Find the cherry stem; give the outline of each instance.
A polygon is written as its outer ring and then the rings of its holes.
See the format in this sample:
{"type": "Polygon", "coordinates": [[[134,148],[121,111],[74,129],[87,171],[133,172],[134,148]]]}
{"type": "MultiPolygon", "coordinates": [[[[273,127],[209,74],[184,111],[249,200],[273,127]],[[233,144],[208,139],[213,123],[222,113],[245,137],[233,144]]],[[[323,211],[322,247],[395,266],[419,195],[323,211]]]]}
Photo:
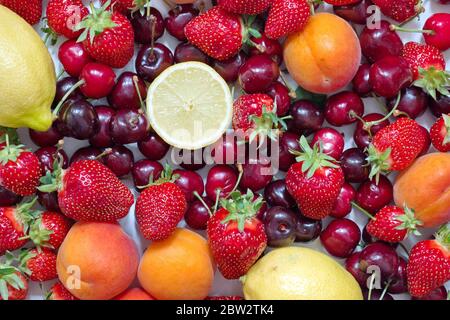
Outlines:
{"type": "Polygon", "coordinates": [[[150,56],[153,60],[154,56],[154,47],[155,41],[156,23],[156,18],[153,16],[151,16],[150,19],[152,23],[151,28],[151,45],[150,56]]]}
{"type": "Polygon", "coordinates": [[[409,256],[409,252],[403,243],[400,242],[399,245],[406,254],[407,258],[409,256]]]}
{"type": "Polygon", "coordinates": [[[406,28],[392,24],[391,26],[390,24],[390,30],[395,31],[405,32],[410,33],[420,33],[430,35],[434,35],[436,31],[432,30],[422,30],[418,29],[406,28]]]}
{"type": "Polygon", "coordinates": [[[139,99],[141,107],[141,109],[145,109],[145,105],[141,95],[138,83],[139,78],[135,75],[134,77],[133,75],[133,83],[139,99]]]}
{"type": "Polygon", "coordinates": [[[63,97],[53,111],[53,118],[56,119],[61,108],[64,103],[72,93],[76,90],[81,86],[85,84],[85,80],[83,79],[82,79],[79,81],[70,88],[63,97]]]}
{"type": "Polygon", "coordinates": [[[289,91],[289,95],[292,99],[296,99],[297,98],[297,94],[296,93],[288,83],[288,82],[285,77],[285,76],[281,71],[280,73],[280,77],[285,86],[287,87],[289,91]]]}
{"type": "Polygon", "coordinates": [[[380,296],[379,300],[383,300],[384,296],[385,296],[390,285],[392,281],[392,277],[391,279],[389,279],[380,296]]]}
{"type": "Polygon", "coordinates": [[[216,190],[216,198],[214,206],[214,213],[218,212],[217,211],[220,197],[221,190],[217,189],[216,190]]]}
{"type": "Polygon", "coordinates": [[[360,211],[370,219],[372,220],[376,220],[376,218],[367,211],[357,204],[356,202],[352,201],[351,203],[353,207],[354,207],[360,211]]]}
{"type": "Polygon", "coordinates": [[[209,207],[205,202],[201,196],[199,195],[197,191],[194,191],[194,195],[202,204],[207,210],[209,214],[210,218],[213,215],[209,207]]]}
{"type": "Polygon", "coordinates": [[[370,277],[369,290],[368,294],[368,298],[369,302],[371,300],[372,292],[375,280],[376,275],[375,271],[370,277]]]}
{"type": "Polygon", "coordinates": [[[64,69],[61,69],[60,73],[57,75],[56,80],[59,80],[61,78],[65,71],[64,69]]]}
{"type": "Polygon", "coordinates": [[[238,178],[236,183],[234,187],[227,197],[225,198],[228,198],[230,194],[234,192],[238,187],[240,183],[241,179],[243,175],[243,172],[242,165],[238,165],[238,169],[240,167],[238,178]]]}
{"type": "Polygon", "coordinates": [[[105,149],[102,153],[95,157],[95,160],[98,160],[105,156],[110,154],[112,153],[112,149],[110,148],[106,148],[108,149],[105,149]]]}
{"type": "Polygon", "coordinates": [[[370,128],[371,130],[372,126],[379,124],[387,120],[397,112],[397,109],[399,105],[401,97],[401,93],[399,93],[397,97],[397,98],[396,102],[394,106],[388,114],[382,118],[381,119],[368,122],[366,122],[360,118],[356,117],[354,113],[352,115],[352,110],[350,113],[352,116],[363,121],[364,125],[363,128],[370,133],[370,128]]]}

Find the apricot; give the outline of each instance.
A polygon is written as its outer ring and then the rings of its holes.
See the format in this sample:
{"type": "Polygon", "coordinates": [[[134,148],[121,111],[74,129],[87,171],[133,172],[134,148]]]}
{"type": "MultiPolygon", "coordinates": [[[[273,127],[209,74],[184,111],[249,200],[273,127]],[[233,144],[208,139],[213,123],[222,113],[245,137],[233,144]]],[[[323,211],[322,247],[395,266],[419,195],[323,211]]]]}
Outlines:
{"type": "Polygon", "coordinates": [[[140,288],[130,288],[125,291],[114,298],[114,300],[153,300],[155,299],[146,292],[140,288]]]}
{"type": "Polygon", "coordinates": [[[57,270],[59,278],[66,288],[76,297],[83,300],[109,300],[128,288],[135,278],[139,260],[139,256],[134,242],[122,229],[118,223],[84,222],[78,222],[71,228],[59,250],[57,258],[57,270]]]}
{"type": "Polygon", "coordinates": [[[435,227],[450,221],[450,153],[430,153],[419,158],[407,169],[398,175],[394,185],[394,201],[399,207],[405,204],[409,207],[415,210],[415,217],[422,221],[424,227],[435,227]]]}
{"type": "Polygon", "coordinates": [[[203,237],[187,229],[177,229],[170,237],[164,240],[151,243],[141,259],[138,271],[138,278],[141,285],[146,291],[158,300],[202,300],[207,296],[212,286],[214,275],[214,269],[213,262],[207,242],[203,237]]]}
{"type": "Polygon", "coordinates": [[[329,94],[341,90],[349,84],[355,75],[361,62],[361,49],[357,34],[347,22],[338,16],[328,13],[319,13],[312,16],[305,27],[300,31],[289,36],[286,41],[284,47],[284,59],[288,70],[293,79],[302,87],[307,90],[315,93],[324,94],[329,94]]]}

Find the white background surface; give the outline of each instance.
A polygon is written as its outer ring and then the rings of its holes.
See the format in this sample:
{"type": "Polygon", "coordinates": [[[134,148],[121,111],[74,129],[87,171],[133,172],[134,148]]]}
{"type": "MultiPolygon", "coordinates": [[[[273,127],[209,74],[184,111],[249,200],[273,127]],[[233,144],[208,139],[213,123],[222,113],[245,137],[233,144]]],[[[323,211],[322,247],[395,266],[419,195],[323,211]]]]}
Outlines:
{"type": "MultiPolygon", "coordinates": [[[[233,281],[225,280],[218,271],[216,273],[216,278],[212,289],[209,295],[242,295],[241,286],[238,281],[233,281]]],[[[140,236],[134,217],[134,205],[128,216],[121,221],[121,224],[125,230],[135,241],[141,254],[150,243],[140,236]]],[[[422,14],[419,22],[417,19],[407,24],[406,27],[415,28],[421,28],[427,17],[433,13],[450,11],[450,5],[439,5],[436,0],[430,0],[425,2],[426,13],[422,14]]],[[[79,141],[69,138],[65,138],[64,148],[69,157],[79,148],[88,145],[87,141],[79,141]]],[[[346,140],[346,149],[351,148],[355,146],[352,138],[354,125],[337,129],[345,134],[346,140]]],[[[157,41],[165,44],[174,51],[177,44],[177,40],[169,35],[166,30],[165,35],[157,41]]],[[[43,299],[43,294],[38,284],[34,283],[30,287],[29,299],[43,299]]],[[[365,113],[376,112],[380,112],[380,109],[372,98],[364,99],[365,107],[365,113]]],[[[429,128],[435,120],[433,116],[428,112],[417,119],[423,126],[429,128]]],[[[59,45],[65,39],[61,39],[56,46],[49,48],[55,63],[57,74],[59,74],[61,67],[57,58],[57,53],[59,45]]],[[[362,229],[368,220],[360,213],[352,212],[348,217],[358,223],[362,229]]],[[[423,42],[423,37],[419,34],[412,34],[402,33],[400,35],[404,42],[411,41],[423,42]]],[[[22,141],[27,147],[36,150],[37,148],[29,139],[27,130],[20,129],[20,134],[22,141]]],[[[167,16],[168,6],[161,0],[153,0],[152,5],[159,9],[165,18],[167,16]]],[[[295,245],[307,246],[326,253],[321,245],[319,239],[307,244],[297,244],[295,245]]],[[[144,158],[135,145],[126,145],[133,151],[136,161],[144,158]]],[[[404,243],[408,249],[419,239],[411,235],[404,243]]],[[[117,77],[125,70],[129,70],[134,72],[134,58],[124,70],[116,70],[117,77]]],[[[129,177],[123,180],[135,194],[132,179],[129,177]]],[[[332,11],[332,7],[326,4],[318,11],[332,11]]],[[[44,292],[54,283],[49,282],[43,284],[44,292]]],[[[424,237],[431,235],[435,230],[424,230],[424,237]]],[[[198,172],[205,177],[209,168],[204,168],[198,172]]],[[[450,64],[450,50],[447,50],[446,55],[447,64],[450,64]]],[[[408,295],[396,295],[395,299],[403,299],[408,298],[408,295]]],[[[100,105],[103,101],[93,101],[93,105],[100,105]]],[[[324,219],[324,228],[330,220],[329,219],[324,219]]],[[[162,163],[168,162],[168,157],[162,161],[162,163]]],[[[48,1],[44,0],[44,9],[48,1]]],[[[185,226],[184,220],[179,226],[185,226]]],[[[36,30],[39,30],[41,26],[36,26],[36,30]]],[[[361,27],[357,27],[358,33],[361,27]]],[[[283,178],[280,174],[277,178],[283,178]]],[[[205,236],[204,231],[200,233],[205,236]]],[[[403,254],[400,248],[399,253],[403,254]]],[[[345,260],[338,260],[342,263],[345,260]]],[[[393,173],[390,178],[394,178],[393,173]]],[[[136,280],[135,285],[139,285],[136,280]]],[[[324,127],[329,125],[325,123],[324,127]]],[[[447,288],[450,287],[447,283],[447,288]]]]}

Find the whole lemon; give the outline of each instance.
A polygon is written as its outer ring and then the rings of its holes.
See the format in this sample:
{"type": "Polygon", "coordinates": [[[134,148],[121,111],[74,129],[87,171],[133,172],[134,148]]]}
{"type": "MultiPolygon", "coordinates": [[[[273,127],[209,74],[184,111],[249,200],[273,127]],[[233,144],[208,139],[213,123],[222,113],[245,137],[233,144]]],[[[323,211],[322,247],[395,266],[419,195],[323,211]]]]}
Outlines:
{"type": "Polygon", "coordinates": [[[15,128],[22,127],[28,127],[40,131],[47,131],[52,123],[51,105],[55,95],[56,87],[56,77],[52,59],[42,40],[32,27],[18,15],[0,4],[0,126],[15,128]]]}
{"type": "Polygon", "coordinates": [[[344,268],[331,258],[324,254],[311,249],[299,247],[287,247],[272,251],[259,260],[249,271],[246,276],[242,278],[244,295],[247,300],[362,300],[363,298],[360,287],[351,274],[347,272],[344,268]]]}

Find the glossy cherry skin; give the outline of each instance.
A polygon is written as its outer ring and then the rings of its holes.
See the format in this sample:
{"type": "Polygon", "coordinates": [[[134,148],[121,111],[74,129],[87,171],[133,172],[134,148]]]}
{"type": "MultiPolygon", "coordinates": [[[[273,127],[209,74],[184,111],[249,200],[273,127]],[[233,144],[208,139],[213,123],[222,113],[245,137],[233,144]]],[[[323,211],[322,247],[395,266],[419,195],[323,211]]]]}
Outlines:
{"type": "Polygon", "coordinates": [[[294,212],[286,208],[280,206],[276,206],[269,209],[265,215],[264,220],[265,232],[267,236],[267,244],[271,247],[282,247],[289,246],[295,241],[296,235],[297,216],[294,212]]]}
{"type": "Polygon", "coordinates": [[[271,206],[279,206],[287,208],[292,208],[296,206],[296,203],[287,190],[285,179],[273,181],[267,185],[264,191],[264,198],[267,203],[271,206]]]}
{"type": "Polygon", "coordinates": [[[407,273],[406,275],[407,264],[406,260],[401,257],[399,257],[399,262],[397,271],[392,279],[392,280],[388,288],[388,292],[394,294],[399,294],[408,292],[407,281],[407,273]]]}
{"type": "Polygon", "coordinates": [[[125,176],[130,173],[133,166],[134,161],[134,157],[132,152],[127,148],[123,146],[114,146],[103,158],[104,163],[117,177],[121,177],[125,176]]]}
{"type": "Polygon", "coordinates": [[[98,118],[98,132],[89,139],[89,143],[94,147],[100,148],[104,148],[111,147],[113,144],[110,128],[111,121],[114,116],[116,112],[115,110],[107,106],[96,106],[95,108],[98,118]]]}
{"type": "MultiPolygon", "coordinates": [[[[385,127],[389,125],[390,123],[389,119],[386,119],[381,122],[377,124],[371,125],[369,131],[365,129],[365,125],[362,121],[358,121],[353,135],[354,141],[358,148],[364,151],[370,144],[374,135],[380,130],[385,127]]],[[[365,123],[373,122],[374,121],[378,121],[384,118],[385,116],[381,114],[377,113],[371,113],[362,117],[365,123]]]]}
{"type": "Polygon", "coordinates": [[[441,286],[433,290],[432,292],[425,296],[419,298],[415,297],[412,297],[412,300],[448,300],[448,295],[447,290],[445,286],[441,286]]]}
{"type": "Polygon", "coordinates": [[[436,13],[431,16],[426,20],[422,30],[431,30],[435,32],[432,34],[423,34],[426,43],[433,46],[437,48],[441,51],[445,51],[450,48],[450,13],[445,13],[436,13]]]}
{"type": "Polygon", "coordinates": [[[380,242],[376,242],[367,246],[361,251],[360,260],[360,266],[365,273],[370,266],[375,266],[379,267],[381,279],[381,283],[384,284],[390,279],[396,275],[398,268],[399,262],[399,258],[394,248],[385,244],[380,242]]]}
{"type": "Polygon", "coordinates": [[[50,146],[48,147],[43,147],[35,151],[34,153],[39,160],[42,175],[45,175],[47,171],[53,172],[55,160],[59,161],[59,159],[62,159],[62,169],[66,169],[68,165],[68,157],[65,151],[54,146],[50,146]]]}
{"type": "Polygon", "coordinates": [[[6,189],[2,186],[0,184],[0,207],[8,207],[13,206],[21,202],[22,198],[22,197],[6,189]]]}
{"type": "Polygon", "coordinates": [[[188,152],[188,154],[187,159],[183,157],[181,163],[178,164],[183,168],[183,169],[191,171],[196,171],[201,169],[205,167],[206,165],[204,157],[203,159],[204,148],[199,150],[192,151],[188,150],[181,150],[184,152],[188,152]]]}
{"type": "MultiPolygon", "coordinates": [[[[266,214],[268,210],[268,207],[267,202],[263,201],[261,207],[256,214],[256,219],[257,217],[260,221],[264,221],[266,214]]],[[[260,198],[262,198],[260,194],[256,193],[255,192],[253,199],[253,201],[255,201],[260,198]]]]}
{"type": "MultiPolygon", "coordinates": [[[[57,81],[55,97],[53,103],[52,107],[54,108],[62,99],[70,89],[76,85],[79,80],[77,78],[73,77],[65,77],[57,81]]],[[[68,99],[75,100],[83,99],[85,98],[83,94],[81,93],[80,88],[76,88],[68,97],[68,99]]]]}
{"type": "Polygon", "coordinates": [[[296,242],[308,242],[318,238],[322,230],[322,224],[321,220],[314,220],[306,217],[300,214],[298,217],[298,221],[296,229],[296,242]]]}
{"type": "Polygon", "coordinates": [[[340,164],[345,176],[345,180],[350,183],[361,183],[367,180],[369,175],[369,168],[367,165],[366,154],[358,148],[350,148],[345,151],[342,155],[340,159],[340,164]]]}
{"type": "Polygon", "coordinates": [[[289,90],[285,85],[278,81],[274,81],[269,87],[266,92],[266,94],[267,94],[273,98],[276,104],[277,108],[277,115],[279,116],[283,116],[287,114],[289,110],[291,99],[289,94],[289,90]]]}
{"type": "Polygon", "coordinates": [[[174,63],[174,58],[172,53],[169,48],[164,45],[160,43],[156,43],[153,48],[149,45],[142,46],[138,53],[135,64],[136,71],[139,76],[146,81],[151,82],[160,74],[174,63]]]}
{"type": "Polygon", "coordinates": [[[56,123],[58,131],[62,133],[66,136],[72,137],[79,140],[85,140],[95,135],[98,131],[98,116],[92,104],[85,100],[67,100],[62,106],[58,114],[57,122],[56,123]]]}
{"type": "Polygon", "coordinates": [[[379,210],[388,204],[393,200],[393,187],[391,182],[384,176],[380,175],[378,184],[376,183],[375,178],[368,180],[360,185],[357,191],[356,202],[364,209],[370,213],[373,214],[377,213],[379,210]]]}
{"type": "Polygon", "coordinates": [[[349,91],[343,91],[332,96],[328,98],[325,108],[325,117],[328,122],[333,125],[338,127],[356,122],[357,118],[352,115],[355,114],[360,117],[364,114],[364,104],[362,100],[356,93],[349,91]]]}
{"type": "Polygon", "coordinates": [[[58,131],[55,124],[54,123],[47,131],[43,132],[36,131],[31,129],[29,129],[29,134],[30,138],[33,142],[35,144],[40,147],[53,146],[57,144],[62,138],[63,140],[63,135],[58,131]]]}
{"type": "Polygon", "coordinates": [[[255,192],[262,189],[266,187],[268,183],[272,180],[273,176],[271,173],[271,164],[268,162],[264,162],[260,160],[256,161],[249,161],[242,165],[243,174],[240,182],[239,187],[243,190],[249,189],[255,192]]]}
{"type": "Polygon", "coordinates": [[[230,166],[224,165],[217,165],[212,167],[209,171],[207,176],[205,190],[207,195],[210,200],[215,202],[218,194],[220,198],[226,197],[233,190],[236,185],[238,178],[236,170],[230,166]]]}
{"type": "Polygon", "coordinates": [[[271,57],[266,54],[262,54],[258,55],[249,57],[239,70],[239,82],[243,90],[248,93],[252,93],[265,92],[273,82],[277,80],[280,74],[280,71],[277,63],[271,59],[271,57]]]}
{"type": "Polygon", "coordinates": [[[215,60],[212,61],[211,65],[219,74],[226,82],[230,83],[234,82],[238,79],[240,67],[244,64],[247,59],[247,55],[241,51],[235,56],[223,61],[215,60]]]}
{"type": "Polygon", "coordinates": [[[213,146],[211,152],[211,156],[216,164],[227,164],[231,165],[236,163],[238,159],[238,153],[242,151],[245,146],[239,147],[238,145],[237,138],[232,134],[224,134],[213,146]]]}
{"type": "Polygon", "coordinates": [[[99,149],[94,147],[88,146],[89,147],[84,147],[77,150],[72,156],[70,160],[70,165],[71,165],[76,162],[84,160],[97,160],[103,163],[103,158],[101,157],[102,151],[99,149]]]}
{"type": "Polygon", "coordinates": [[[295,157],[297,157],[290,152],[292,150],[297,151],[301,151],[299,143],[300,135],[290,132],[286,132],[282,134],[279,140],[279,169],[286,172],[288,171],[292,164],[296,163],[295,157]]]}
{"type": "Polygon", "coordinates": [[[62,65],[64,69],[70,76],[75,77],[79,77],[85,65],[93,61],[85,49],[81,42],[77,42],[76,40],[67,40],[66,42],[62,43],[59,49],[58,54],[58,58],[62,65]]]}
{"type": "Polygon", "coordinates": [[[348,257],[354,250],[358,244],[361,238],[361,232],[357,224],[352,221],[348,219],[336,219],[331,222],[322,232],[320,236],[321,243],[328,252],[335,257],[344,258],[348,257]]]}
{"type": "Polygon", "coordinates": [[[142,189],[138,188],[146,186],[150,183],[151,176],[154,182],[159,179],[161,174],[164,169],[162,165],[159,162],[145,159],[143,159],[134,163],[131,171],[135,187],[140,191],[142,189]]]}
{"type": "Polygon", "coordinates": [[[82,70],[80,75],[80,79],[84,81],[84,84],[80,86],[80,90],[86,97],[94,99],[99,99],[107,96],[112,90],[114,86],[116,76],[112,68],[106,65],[101,64],[93,62],[90,62],[84,66],[82,70]]]}
{"type": "Polygon", "coordinates": [[[365,27],[361,33],[359,38],[360,38],[361,49],[364,56],[371,62],[375,62],[387,56],[399,56],[403,48],[403,44],[398,34],[390,29],[391,24],[385,20],[381,20],[379,28],[373,28],[365,27]]]}
{"type": "MultiPolygon", "coordinates": [[[[409,118],[415,119],[424,113],[427,108],[429,99],[426,93],[420,88],[413,86],[405,88],[401,92],[401,96],[399,104],[396,110],[405,113],[409,118]]],[[[390,110],[396,105],[397,98],[393,98],[388,100],[387,106],[390,110]]]]}
{"type": "Polygon", "coordinates": [[[183,170],[173,170],[173,174],[179,177],[175,180],[175,184],[181,188],[185,195],[187,202],[191,202],[197,199],[194,193],[196,193],[201,196],[203,195],[204,191],[204,185],[202,177],[197,173],[193,171],[183,170]]]}
{"type": "Polygon", "coordinates": [[[206,64],[210,63],[209,62],[209,59],[207,55],[206,55],[200,50],[196,47],[189,43],[180,43],[176,48],[174,54],[174,59],[176,63],[186,62],[193,61],[202,62],[206,64]]]}
{"type": "Polygon", "coordinates": [[[316,131],[310,144],[313,146],[319,142],[322,148],[322,152],[332,157],[337,160],[341,157],[344,148],[345,142],[343,134],[332,128],[323,128],[317,131],[316,131]]]}
{"type": "MultiPolygon", "coordinates": [[[[189,206],[185,214],[184,218],[186,222],[189,227],[195,230],[206,230],[208,221],[210,217],[210,213],[208,210],[200,200],[194,200],[189,206]]],[[[203,198],[203,200],[210,208],[215,204],[207,198],[203,198]]]]}
{"type": "Polygon", "coordinates": [[[168,17],[165,18],[165,22],[167,31],[174,37],[180,41],[185,41],[186,37],[184,31],[185,26],[194,18],[199,15],[199,10],[195,9],[192,4],[180,4],[168,11],[168,17]]]}
{"type": "MultiPolygon", "coordinates": [[[[388,293],[384,293],[383,295],[383,290],[379,290],[373,289],[371,292],[370,296],[370,300],[373,301],[377,301],[381,300],[385,301],[396,300],[388,293]]],[[[366,289],[364,291],[363,289],[363,294],[364,300],[369,300],[369,291],[370,290],[366,289]]]]}
{"type": "Polygon", "coordinates": [[[250,40],[252,44],[249,51],[250,56],[260,55],[261,54],[265,54],[272,58],[280,66],[283,61],[283,49],[280,43],[276,40],[270,39],[264,34],[262,34],[261,37],[255,38],[257,37],[251,37],[250,40]]]}
{"type": "Polygon", "coordinates": [[[333,10],[335,14],[348,21],[356,24],[363,25],[367,23],[367,17],[371,16],[368,12],[368,7],[374,4],[369,0],[363,0],[354,4],[338,6],[333,6],[333,10]]]}
{"type": "Polygon", "coordinates": [[[355,76],[352,81],[353,91],[359,95],[359,96],[364,97],[368,96],[371,92],[372,88],[369,81],[370,77],[370,69],[371,65],[369,64],[362,64],[359,68],[355,76]]]}
{"type": "Polygon", "coordinates": [[[300,100],[291,105],[289,112],[289,114],[293,119],[288,121],[288,126],[289,130],[295,132],[299,134],[303,134],[307,135],[321,128],[325,118],[324,114],[318,106],[312,102],[305,100],[300,100]]]}
{"type": "Polygon", "coordinates": [[[146,117],[140,109],[139,111],[126,109],[120,109],[113,117],[111,121],[110,128],[112,138],[115,143],[121,144],[125,144],[134,143],[144,139],[147,137],[148,129],[148,123],[146,117]]]}
{"type": "Polygon", "coordinates": [[[58,193],[56,192],[46,193],[38,191],[37,192],[38,200],[39,204],[45,208],[46,210],[54,212],[60,212],[60,209],[58,201],[58,193]]]}
{"type": "Polygon", "coordinates": [[[170,147],[167,143],[163,140],[154,132],[149,132],[146,138],[138,142],[138,147],[140,151],[144,156],[150,160],[158,161],[164,158],[170,147]]]}
{"type": "Polygon", "coordinates": [[[376,242],[380,242],[392,247],[395,248],[398,246],[398,243],[392,243],[381,241],[377,238],[368,233],[367,228],[367,224],[366,224],[363,229],[362,235],[362,239],[365,245],[371,244],[376,242]]]}
{"type": "Polygon", "coordinates": [[[367,286],[367,280],[370,275],[364,271],[363,270],[362,266],[360,264],[360,260],[361,252],[354,252],[346,259],[345,266],[346,270],[352,275],[361,287],[362,288],[366,288],[367,286]]]}
{"type": "Polygon", "coordinates": [[[163,34],[165,29],[165,22],[160,12],[154,7],[150,7],[149,11],[145,8],[146,11],[142,14],[139,10],[133,13],[130,20],[134,31],[134,38],[136,43],[143,44],[149,44],[152,42],[152,38],[155,41],[160,38],[163,34]],[[147,11],[151,14],[147,15],[147,11]]]}
{"type": "Polygon", "coordinates": [[[387,56],[372,64],[370,71],[370,77],[369,81],[375,94],[387,98],[391,98],[397,96],[401,89],[409,86],[413,79],[412,72],[404,58],[396,56],[387,56]]]}
{"type": "Polygon", "coordinates": [[[138,86],[141,99],[145,101],[147,94],[147,88],[145,83],[137,74],[130,72],[123,72],[119,77],[114,87],[108,97],[108,101],[111,107],[118,109],[137,109],[141,108],[141,105],[138,92],[135,87],[138,86]]]}
{"type": "Polygon", "coordinates": [[[356,192],[352,185],[348,183],[344,183],[341,189],[337,199],[331,212],[330,215],[335,218],[343,218],[347,216],[352,210],[352,206],[351,202],[355,200],[356,196],[356,192]]]}
{"type": "Polygon", "coordinates": [[[450,97],[438,93],[437,95],[437,99],[436,100],[432,99],[429,99],[429,101],[430,109],[435,117],[441,117],[443,113],[444,114],[449,114],[450,112],[450,97]]]}

